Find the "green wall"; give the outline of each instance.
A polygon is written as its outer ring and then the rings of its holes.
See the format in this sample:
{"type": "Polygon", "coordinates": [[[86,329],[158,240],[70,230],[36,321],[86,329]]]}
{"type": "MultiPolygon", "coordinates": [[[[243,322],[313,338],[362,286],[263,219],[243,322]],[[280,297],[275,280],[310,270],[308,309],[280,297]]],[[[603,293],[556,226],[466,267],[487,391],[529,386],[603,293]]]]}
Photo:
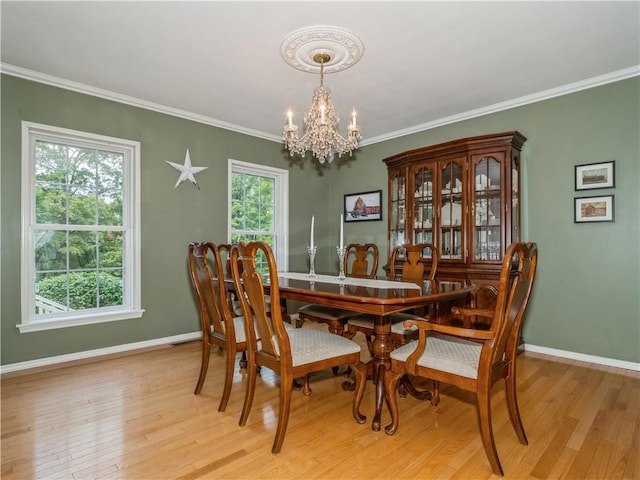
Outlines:
{"type": "MultiPolygon", "coordinates": [[[[523,239],[538,242],[540,251],[539,271],[524,333],[525,342],[535,345],[640,363],[640,144],[640,80],[636,78],[364,147],[348,160],[337,160],[329,167],[290,159],[280,144],[153,112],[4,75],[2,79],[1,240],[1,365],[197,331],[197,313],[186,270],[186,244],[195,240],[226,241],[227,158],[290,169],[290,269],[307,269],[306,247],[311,214],[316,215],[317,271],[337,270],[336,247],[343,194],[381,189],[386,203],[386,169],[381,159],[402,151],[467,136],[518,130],[528,138],[523,151],[523,239]],[[25,120],[141,141],[142,159],[142,304],[146,311],[142,319],[40,332],[20,334],[15,326],[20,320],[20,215],[20,122],[25,120]],[[616,195],[616,223],[581,225],[573,224],[574,164],[616,160],[616,188],[591,192],[616,195]],[[165,159],[181,163],[188,147],[194,165],[210,167],[198,175],[200,192],[187,183],[173,190],[177,172],[165,163],[165,159]]],[[[345,241],[374,241],[386,252],[386,219],[381,222],[345,224],[345,241]]]]}
{"type": "Polygon", "coordinates": [[[325,224],[329,206],[326,200],[328,179],[325,173],[303,162],[292,163],[280,144],[182,119],[4,75],[1,79],[1,235],[1,365],[199,331],[199,323],[187,269],[187,246],[189,242],[207,240],[223,243],[227,238],[227,176],[228,158],[290,169],[290,216],[291,268],[306,269],[306,253],[300,243],[308,240],[309,220],[314,212],[320,228],[325,224]],[[142,306],[146,311],[140,319],[21,334],[16,327],[20,320],[20,157],[21,124],[23,120],[139,141],[141,145],[142,306]],[[179,173],[164,161],[183,163],[187,147],[194,165],[210,167],[197,175],[200,191],[187,182],[173,189],[179,173]]]}
{"type": "MultiPolygon", "coordinates": [[[[640,360],[640,80],[635,78],[450,125],[365,147],[358,152],[357,161],[332,171],[332,187],[335,192],[369,190],[386,187],[386,169],[380,160],[394,154],[419,147],[470,136],[517,130],[528,138],[522,153],[523,169],[523,240],[538,242],[539,264],[534,291],[523,332],[525,342],[533,345],[634,362],[640,360]],[[575,224],[573,220],[573,198],[594,195],[615,194],[615,223],[575,224]],[[574,165],[610,161],[616,161],[616,187],[607,190],[574,191],[574,165]]],[[[369,222],[346,227],[346,239],[365,237],[386,246],[386,227],[369,222]]],[[[333,212],[339,212],[341,205],[335,204],[333,212]]]]}

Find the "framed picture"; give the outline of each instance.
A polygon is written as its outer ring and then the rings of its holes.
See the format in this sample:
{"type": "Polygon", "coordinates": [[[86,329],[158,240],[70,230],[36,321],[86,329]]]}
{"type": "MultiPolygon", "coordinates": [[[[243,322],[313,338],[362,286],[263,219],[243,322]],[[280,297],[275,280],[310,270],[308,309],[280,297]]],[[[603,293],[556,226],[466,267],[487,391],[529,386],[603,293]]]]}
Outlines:
{"type": "Polygon", "coordinates": [[[376,191],[364,192],[344,195],[344,222],[367,221],[378,221],[382,220],[382,189],[376,191]]]}
{"type": "Polygon", "coordinates": [[[575,191],[591,189],[610,188],[615,186],[615,161],[610,161],[610,162],[586,164],[575,166],[575,191]]]}
{"type": "Polygon", "coordinates": [[[614,222],[614,195],[606,195],[608,196],[588,197],[574,198],[574,223],[600,222],[614,222]]]}

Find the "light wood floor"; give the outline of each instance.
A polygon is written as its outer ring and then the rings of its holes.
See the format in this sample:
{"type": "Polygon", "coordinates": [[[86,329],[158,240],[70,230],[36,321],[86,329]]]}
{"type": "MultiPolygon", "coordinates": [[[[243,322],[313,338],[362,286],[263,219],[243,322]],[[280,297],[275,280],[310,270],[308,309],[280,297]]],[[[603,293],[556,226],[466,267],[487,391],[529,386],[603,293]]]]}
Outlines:
{"type": "MultiPolygon", "coordinates": [[[[2,380],[1,478],[6,479],[220,479],[331,479],[494,478],[481,445],[473,396],[444,386],[439,407],[410,398],[400,399],[400,428],[394,436],[372,431],[369,422],[359,426],[350,415],[351,394],[341,390],[343,377],[322,373],[312,377],[313,393],[309,398],[295,392],[286,438],[280,455],[270,454],[275,428],[278,396],[277,377],[266,369],[258,383],[254,407],[246,427],[238,427],[245,376],[236,366],[235,384],[226,413],[217,412],[221,382],[222,354],[214,353],[202,395],[193,395],[200,360],[199,344],[193,343],[26,374],[8,374],[2,380]]],[[[501,382],[494,387],[493,406],[496,442],[507,479],[636,479],[640,478],[640,375],[636,372],[567,361],[527,352],[518,358],[518,376],[520,404],[530,446],[520,446],[509,422],[501,382]]],[[[362,409],[372,406],[374,389],[369,384],[362,409]]],[[[385,410],[383,425],[390,418],[385,410]]]]}

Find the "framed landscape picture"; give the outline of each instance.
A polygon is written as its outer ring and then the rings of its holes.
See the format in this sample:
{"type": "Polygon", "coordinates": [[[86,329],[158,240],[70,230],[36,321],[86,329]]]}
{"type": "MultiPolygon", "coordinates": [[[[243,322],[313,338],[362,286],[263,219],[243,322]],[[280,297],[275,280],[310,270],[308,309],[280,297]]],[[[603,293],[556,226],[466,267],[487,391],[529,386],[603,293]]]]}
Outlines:
{"type": "Polygon", "coordinates": [[[614,222],[614,195],[606,195],[608,196],[574,198],[574,223],[597,222],[614,222]]]}
{"type": "Polygon", "coordinates": [[[579,165],[575,166],[575,191],[591,189],[610,188],[615,186],[615,161],[608,162],[579,165]]]}
{"type": "Polygon", "coordinates": [[[364,192],[344,195],[344,222],[367,221],[378,221],[382,220],[382,189],[376,191],[364,192]]]}

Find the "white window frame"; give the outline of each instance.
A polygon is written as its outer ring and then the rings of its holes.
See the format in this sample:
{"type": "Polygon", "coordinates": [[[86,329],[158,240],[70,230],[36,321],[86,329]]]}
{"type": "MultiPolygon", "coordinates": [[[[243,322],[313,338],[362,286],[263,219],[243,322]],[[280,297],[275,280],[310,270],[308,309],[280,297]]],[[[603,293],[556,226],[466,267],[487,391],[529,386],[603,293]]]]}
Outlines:
{"type": "Polygon", "coordinates": [[[289,217],[288,206],[288,193],[289,189],[288,182],[288,170],[235,160],[229,158],[228,165],[228,212],[227,241],[231,243],[232,233],[232,177],[234,173],[254,175],[272,178],[274,182],[275,208],[274,209],[274,228],[276,239],[276,249],[274,252],[279,271],[288,271],[288,221],[289,217]]]}
{"type": "Polygon", "coordinates": [[[140,142],[133,141],[23,121],[22,126],[22,188],[21,201],[22,231],[21,254],[21,323],[16,326],[23,333],[136,318],[141,317],[144,311],[141,306],[140,188],[140,142]],[[36,223],[35,192],[35,146],[37,140],[54,142],[93,148],[99,148],[122,153],[124,157],[123,186],[123,221],[122,230],[125,234],[123,258],[124,263],[125,287],[122,306],[97,308],[88,310],[35,315],[35,273],[36,269],[34,252],[36,223]]]}

